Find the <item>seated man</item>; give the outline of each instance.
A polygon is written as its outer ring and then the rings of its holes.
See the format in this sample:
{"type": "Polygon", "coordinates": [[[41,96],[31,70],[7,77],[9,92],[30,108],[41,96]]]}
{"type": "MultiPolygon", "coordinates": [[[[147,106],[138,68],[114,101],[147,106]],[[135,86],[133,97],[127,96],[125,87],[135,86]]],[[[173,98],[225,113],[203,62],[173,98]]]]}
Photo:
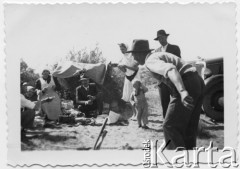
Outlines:
{"type": "Polygon", "coordinates": [[[78,107],[81,112],[85,113],[86,117],[96,117],[97,115],[97,100],[96,102],[97,90],[95,84],[89,84],[89,79],[85,77],[81,77],[80,80],[81,84],[80,86],[76,88],[76,104],[80,105],[78,107]]]}
{"type": "Polygon", "coordinates": [[[33,102],[25,98],[24,94],[25,94],[26,87],[21,84],[21,98],[20,96],[21,102],[21,121],[22,135],[24,131],[24,129],[28,128],[32,128],[35,116],[35,111],[39,109],[40,105],[52,100],[52,98],[47,98],[43,100],[41,100],[41,94],[38,96],[40,97],[39,101],[35,102],[33,102]]]}
{"type": "Polygon", "coordinates": [[[36,90],[35,91],[34,87],[30,86],[26,86],[26,89],[27,91],[25,95],[28,100],[33,101],[37,101],[38,100],[38,96],[36,90]]]}

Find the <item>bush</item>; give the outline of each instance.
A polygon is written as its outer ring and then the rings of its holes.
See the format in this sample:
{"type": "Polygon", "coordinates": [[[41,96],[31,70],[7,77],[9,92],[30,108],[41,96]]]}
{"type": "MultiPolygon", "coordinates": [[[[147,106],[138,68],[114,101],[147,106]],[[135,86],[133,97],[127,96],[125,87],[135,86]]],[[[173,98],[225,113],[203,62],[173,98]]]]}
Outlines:
{"type": "Polygon", "coordinates": [[[35,81],[40,77],[38,73],[37,75],[32,68],[28,67],[27,63],[22,59],[20,61],[20,78],[22,82],[26,82],[29,84],[27,85],[35,86],[35,81]]]}
{"type": "Polygon", "coordinates": [[[94,63],[92,64],[99,63],[105,63],[106,61],[106,59],[102,56],[102,52],[99,48],[97,43],[95,48],[90,50],[91,51],[87,51],[87,50],[88,49],[84,48],[78,51],[73,50],[75,49],[70,50],[65,59],[68,61],[71,61],[79,63],[94,63]]]}

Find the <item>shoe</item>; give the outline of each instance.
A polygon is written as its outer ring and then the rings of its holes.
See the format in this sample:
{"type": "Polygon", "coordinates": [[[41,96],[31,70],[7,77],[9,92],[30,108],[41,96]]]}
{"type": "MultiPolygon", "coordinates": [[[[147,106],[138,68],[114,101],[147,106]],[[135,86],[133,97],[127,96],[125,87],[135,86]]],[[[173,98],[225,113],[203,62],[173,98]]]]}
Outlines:
{"type": "Polygon", "coordinates": [[[149,129],[149,127],[145,125],[141,127],[144,129],[149,129]]]}
{"type": "Polygon", "coordinates": [[[135,121],[137,121],[137,118],[134,116],[133,115],[130,119],[130,120],[135,121]]]}

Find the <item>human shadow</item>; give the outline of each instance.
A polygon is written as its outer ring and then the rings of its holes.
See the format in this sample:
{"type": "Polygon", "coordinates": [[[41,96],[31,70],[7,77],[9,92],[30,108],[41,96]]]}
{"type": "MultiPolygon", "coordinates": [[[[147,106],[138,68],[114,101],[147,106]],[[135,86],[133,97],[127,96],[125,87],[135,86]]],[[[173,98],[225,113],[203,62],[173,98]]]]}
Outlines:
{"type": "Polygon", "coordinates": [[[76,139],[76,136],[72,136],[58,135],[60,134],[53,135],[52,133],[56,131],[49,132],[43,131],[30,131],[32,132],[27,132],[25,135],[21,136],[21,142],[27,144],[32,144],[32,140],[35,139],[43,140],[48,141],[55,142],[53,143],[61,142],[65,141],[69,139],[76,139]]]}
{"type": "Polygon", "coordinates": [[[162,115],[156,114],[150,114],[147,116],[159,117],[162,115]]]}
{"type": "Polygon", "coordinates": [[[163,132],[163,131],[162,127],[161,129],[156,129],[148,127],[150,128],[146,129],[143,130],[145,130],[157,132],[163,132]]]}
{"type": "Polygon", "coordinates": [[[207,139],[212,138],[216,138],[216,135],[211,134],[210,132],[204,129],[205,130],[202,130],[198,132],[198,136],[197,137],[201,139],[207,139]]]}
{"type": "Polygon", "coordinates": [[[205,129],[210,130],[224,130],[224,126],[209,126],[205,127],[205,129]]]}
{"type": "Polygon", "coordinates": [[[42,139],[53,142],[55,143],[60,142],[66,141],[70,139],[76,139],[77,137],[76,136],[72,136],[58,135],[52,135],[48,133],[44,134],[41,136],[42,139]]]}
{"type": "Polygon", "coordinates": [[[83,151],[90,150],[94,148],[88,147],[80,147],[75,150],[83,151]]]}
{"type": "Polygon", "coordinates": [[[61,125],[63,124],[55,124],[49,123],[45,123],[43,127],[45,128],[54,129],[61,129],[62,128],[61,125]]]}
{"type": "Polygon", "coordinates": [[[158,123],[162,124],[164,122],[161,120],[148,120],[148,122],[153,123],[157,123],[158,125],[158,123]]]}

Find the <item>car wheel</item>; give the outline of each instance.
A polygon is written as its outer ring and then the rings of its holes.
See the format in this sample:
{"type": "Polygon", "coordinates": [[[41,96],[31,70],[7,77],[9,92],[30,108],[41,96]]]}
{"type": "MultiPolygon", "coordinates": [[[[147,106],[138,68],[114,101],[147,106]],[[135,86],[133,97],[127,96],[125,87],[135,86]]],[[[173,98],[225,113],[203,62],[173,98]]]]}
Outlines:
{"type": "Polygon", "coordinates": [[[203,107],[205,114],[216,121],[223,121],[224,119],[224,106],[223,83],[223,76],[221,75],[214,75],[216,76],[212,76],[205,80],[206,87],[203,101],[203,107]]]}

